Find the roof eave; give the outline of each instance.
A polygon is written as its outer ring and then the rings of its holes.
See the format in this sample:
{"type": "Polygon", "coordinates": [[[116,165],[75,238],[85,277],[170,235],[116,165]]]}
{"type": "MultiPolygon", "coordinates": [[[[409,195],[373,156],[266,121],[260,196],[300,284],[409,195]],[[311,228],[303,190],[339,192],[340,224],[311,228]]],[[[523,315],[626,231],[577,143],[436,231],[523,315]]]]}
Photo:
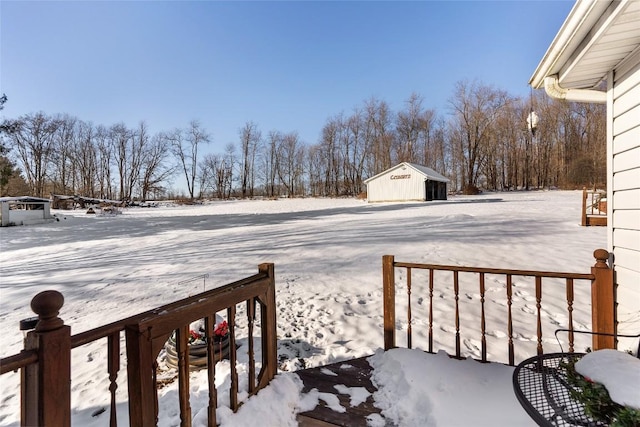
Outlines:
{"type": "Polygon", "coordinates": [[[544,87],[546,77],[556,75],[560,76],[562,70],[581,43],[585,36],[601,17],[602,15],[611,4],[611,1],[593,0],[578,0],[574,6],[531,77],[529,83],[534,89],[539,89],[544,87]]]}

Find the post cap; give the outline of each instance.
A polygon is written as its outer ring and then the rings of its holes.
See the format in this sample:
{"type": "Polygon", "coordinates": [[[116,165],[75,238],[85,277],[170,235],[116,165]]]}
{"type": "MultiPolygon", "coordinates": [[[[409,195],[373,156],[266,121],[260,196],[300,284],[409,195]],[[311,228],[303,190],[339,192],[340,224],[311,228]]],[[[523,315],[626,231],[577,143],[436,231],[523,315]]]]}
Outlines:
{"type": "Polygon", "coordinates": [[[31,308],[38,316],[39,320],[35,328],[36,331],[46,331],[56,329],[64,325],[62,319],[58,318],[59,311],[64,303],[64,297],[59,291],[49,290],[38,293],[31,301],[31,308]]]}
{"type": "Polygon", "coordinates": [[[607,250],[603,249],[596,249],[593,254],[593,255],[596,260],[596,267],[607,267],[607,262],[609,258],[609,253],[607,250]]]}

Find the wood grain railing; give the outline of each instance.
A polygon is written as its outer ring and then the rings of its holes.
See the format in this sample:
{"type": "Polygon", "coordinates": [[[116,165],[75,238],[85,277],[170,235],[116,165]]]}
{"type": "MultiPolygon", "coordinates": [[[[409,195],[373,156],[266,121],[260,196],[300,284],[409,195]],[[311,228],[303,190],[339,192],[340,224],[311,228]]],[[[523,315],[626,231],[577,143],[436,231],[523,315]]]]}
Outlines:
{"type": "MultiPolygon", "coordinates": [[[[513,308],[514,298],[514,277],[532,280],[535,297],[535,308],[534,312],[536,335],[536,350],[538,354],[544,353],[542,320],[543,288],[564,282],[564,288],[567,324],[561,326],[568,329],[569,351],[574,351],[574,283],[590,285],[592,331],[613,335],[609,336],[593,336],[592,349],[611,348],[616,347],[615,330],[613,270],[607,265],[609,254],[606,250],[599,249],[594,252],[596,263],[587,274],[469,267],[398,262],[392,255],[383,255],[384,348],[388,349],[396,347],[396,331],[400,328],[396,311],[397,306],[396,269],[403,269],[406,276],[406,299],[402,305],[406,305],[406,317],[399,322],[406,325],[406,341],[408,349],[413,347],[414,324],[425,324],[427,340],[426,350],[434,353],[434,325],[452,321],[454,326],[451,332],[456,357],[462,357],[461,344],[461,313],[462,308],[460,285],[462,274],[474,276],[479,297],[476,306],[467,300],[464,306],[473,312],[471,316],[474,323],[471,333],[478,332],[480,345],[480,361],[487,362],[487,306],[486,302],[487,278],[491,276],[493,283],[501,283],[506,300],[505,309],[502,313],[509,365],[515,365],[514,316],[518,315],[513,308]],[[421,308],[426,306],[427,319],[416,319],[412,310],[412,299],[416,300],[413,273],[417,270],[425,272],[426,285],[422,287],[419,296],[421,308]],[[434,310],[441,309],[444,304],[452,304],[443,312],[450,312],[451,319],[434,318],[434,310]],[[446,286],[434,278],[436,272],[444,272],[445,278],[446,286]],[[451,293],[449,302],[442,301],[447,291],[451,293]],[[434,292],[440,296],[434,298],[434,292]],[[547,282],[554,278],[554,283],[547,282]]],[[[549,330],[546,337],[553,336],[554,330],[549,330]]]]}
{"type": "Polygon", "coordinates": [[[23,352],[0,359],[0,375],[21,369],[21,425],[70,426],[71,403],[70,399],[71,369],[71,350],[107,337],[108,354],[106,366],[109,377],[110,409],[110,426],[117,426],[116,393],[120,364],[120,343],[123,332],[126,339],[129,426],[156,426],[158,417],[157,376],[158,356],[169,337],[175,333],[177,338],[179,399],[181,426],[191,426],[191,413],[189,399],[189,355],[187,340],[190,323],[204,318],[207,341],[207,364],[209,389],[208,426],[216,426],[217,391],[215,385],[215,352],[212,339],[216,313],[226,311],[229,327],[229,353],[231,377],[229,406],[235,411],[239,408],[238,395],[237,349],[234,326],[237,319],[236,311],[239,304],[246,304],[248,328],[248,391],[251,396],[268,384],[277,372],[275,284],[273,264],[260,264],[258,274],[227,285],[94,329],[71,336],[71,327],[64,324],[58,315],[64,301],[63,295],[56,291],[44,291],[34,297],[31,303],[32,310],[39,316],[35,329],[27,334],[23,352]],[[259,328],[261,336],[261,367],[256,377],[256,358],[254,346],[254,328],[258,310],[260,314],[259,328]]]}

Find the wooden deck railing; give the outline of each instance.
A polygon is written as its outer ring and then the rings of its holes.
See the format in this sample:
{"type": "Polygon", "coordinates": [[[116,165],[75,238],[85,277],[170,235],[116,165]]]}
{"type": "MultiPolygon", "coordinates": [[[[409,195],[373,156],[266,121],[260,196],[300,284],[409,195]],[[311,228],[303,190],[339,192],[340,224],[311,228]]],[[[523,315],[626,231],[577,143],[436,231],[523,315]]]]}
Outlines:
{"type": "Polygon", "coordinates": [[[236,369],[237,351],[234,327],[236,320],[236,305],[246,304],[248,328],[248,391],[251,396],[268,384],[277,372],[275,284],[273,264],[261,264],[257,274],[238,281],[113,323],[72,336],[70,327],[57,316],[65,301],[58,291],[44,291],[34,297],[30,305],[39,318],[35,329],[26,335],[24,351],[0,360],[0,375],[21,369],[21,425],[70,426],[71,402],[71,349],[102,339],[107,338],[108,358],[106,362],[110,385],[111,402],[110,425],[116,426],[116,393],[120,364],[120,344],[122,332],[126,338],[129,426],[153,426],[157,424],[158,405],[156,375],[158,355],[170,336],[175,333],[177,338],[179,399],[181,426],[191,426],[191,413],[189,399],[189,354],[187,342],[190,323],[204,318],[207,340],[207,361],[209,392],[208,425],[216,426],[217,391],[215,385],[215,352],[212,339],[216,313],[226,311],[229,327],[229,354],[231,374],[230,395],[230,406],[234,411],[238,409],[238,374],[236,369]],[[260,314],[261,352],[261,367],[257,376],[253,339],[255,318],[258,309],[260,314]]]}
{"type": "MultiPolygon", "coordinates": [[[[480,344],[480,360],[487,362],[486,297],[488,276],[492,277],[494,283],[501,283],[506,301],[504,316],[504,325],[509,365],[515,364],[514,330],[513,326],[514,316],[518,315],[513,308],[514,296],[514,277],[520,277],[533,279],[533,287],[535,294],[535,308],[536,350],[539,355],[543,353],[543,330],[542,325],[543,287],[552,285],[557,286],[558,282],[550,283],[550,279],[564,281],[567,325],[557,325],[568,329],[569,351],[574,351],[574,282],[585,283],[585,287],[590,285],[592,332],[615,334],[614,297],[613,271],[607,264],[609,254],[606,250],[600,249],[594,252],[596,263],[587,274],[466,267],[398,262],[390,255],[383,256],[384,341],[385,350],[396,347],[396,331],[398,327],[396,323],[396,269],[403,269],[406,274],[406,341],[408,349],[413,347],[413,324],[421,324],[413,317],[412,306],[416,286],[412,281],[412,272],[416,270],[425,271],[426,285],[419,298],[421,302],[426,301],[427,320],[420,319],[426,326],[427,345],[425,350],[434,352],[434,324],[442,325],[446,321],[454,324],[452,331],[456,357],[462,357],[461,346],[461,314],[460,289],[461,275],[468,273],[476,277],[475,288],[479,294],[478,305],[471,308],[473,325],[471,333],[477,332],[480,344]],[[434,278],[434,272],[445,272],[444,282],[452,284],[452,299],[451,318],[434,318],[434,309],[442,309],[442,300],[449,289],[434,278]],[[434,293],[438,293],[439,297],[434,298],[434,293]],[[479,313],[476,319],[475,313],[479,313]]],[[[614,336],[593,336],[592,349],[615,348],[616,341],[614,336]]],[[[547,337],[553,336],[554,330],[549,330],[547,337]]],[[[465,308],[469,305],[469,301],[465,301],[465,308]]]]}
{"type": "Polygon", "coordinates": [[[581,226],[607,226],[607,207],[606,192],[597,190],[589,190],[583,187],[581,218],[581,226]]]}

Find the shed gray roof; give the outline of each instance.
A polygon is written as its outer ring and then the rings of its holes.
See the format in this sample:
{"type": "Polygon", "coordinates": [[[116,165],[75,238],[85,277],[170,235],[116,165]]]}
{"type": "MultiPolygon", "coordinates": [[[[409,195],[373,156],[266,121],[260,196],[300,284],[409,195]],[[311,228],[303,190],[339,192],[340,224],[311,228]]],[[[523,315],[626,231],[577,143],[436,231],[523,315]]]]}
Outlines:
{"type": "Polygon", "coordinates": [[[434,181],[449,182],[450,180],[432,169],[425,166],[420,165],[412,163],[405,163],[412,167],[416,169],[423,174],[429,179],[434,181]]]}
{"type": "Polygon", "coordinates": [[[432,169],[425,166],[407,162],[403,162],[378,174],[365,180],[364,182],[365,184],[378,177],[389,172],[399,168],[403,166],[412,168],[417,172],[422,175],[428,180],[444,182],[449,182],[450,180],[442,175],[436,172],[432,169]]]}
{"type": "Polygon", "coordinates": [[[0,197],[0,202],[49,202],[50,200],[46,198],[42,198],[29,196],[17,196],[13,197],[0,197]]]}

